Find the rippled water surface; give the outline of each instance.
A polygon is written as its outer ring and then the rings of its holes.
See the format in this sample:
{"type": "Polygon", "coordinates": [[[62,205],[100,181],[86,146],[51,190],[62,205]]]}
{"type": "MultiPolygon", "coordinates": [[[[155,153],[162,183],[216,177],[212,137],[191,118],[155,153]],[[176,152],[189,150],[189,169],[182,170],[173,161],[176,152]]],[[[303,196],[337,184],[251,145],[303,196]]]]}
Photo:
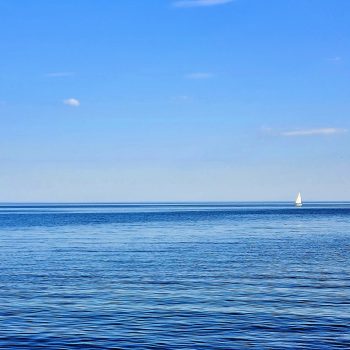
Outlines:
{"type": "Polygon", "coordinates": [[[205,204],[65,205],[0,205],[0,348],[8,349],[217,349],[350,349],[350,203],[313,203],[297,209],[286,203],[233,203],[205,204]]]}

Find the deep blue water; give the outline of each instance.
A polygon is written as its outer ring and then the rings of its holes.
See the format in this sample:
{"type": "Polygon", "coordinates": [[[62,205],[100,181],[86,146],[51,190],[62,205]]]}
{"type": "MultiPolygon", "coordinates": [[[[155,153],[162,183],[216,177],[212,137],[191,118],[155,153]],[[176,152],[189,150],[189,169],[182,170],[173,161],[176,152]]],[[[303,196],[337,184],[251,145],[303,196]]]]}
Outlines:
{"type": "Polygon", "coordinates": [[[350,349],[350,203],[312,203],[296,209],[288,203],[208,203],[204,204],[143,204],[35,205],[0,205],[0,349],[7,349],[300,349],[350,349]]]}

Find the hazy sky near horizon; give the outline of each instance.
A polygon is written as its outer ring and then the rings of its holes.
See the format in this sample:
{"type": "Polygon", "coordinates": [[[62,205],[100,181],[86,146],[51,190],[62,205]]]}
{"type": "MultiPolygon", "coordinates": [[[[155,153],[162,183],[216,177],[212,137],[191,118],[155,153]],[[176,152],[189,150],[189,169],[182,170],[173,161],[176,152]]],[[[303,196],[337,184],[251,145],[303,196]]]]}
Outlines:
{"type": "Polygon", "coordinates": [[[147,1],[125,0],[2,0],[0,6],[0,201],[153,201],[220,200],[293,200],[297,191],[302,191],[305,200],[350,200],[350,1],[346,0],[151,0],[147,1]]]}

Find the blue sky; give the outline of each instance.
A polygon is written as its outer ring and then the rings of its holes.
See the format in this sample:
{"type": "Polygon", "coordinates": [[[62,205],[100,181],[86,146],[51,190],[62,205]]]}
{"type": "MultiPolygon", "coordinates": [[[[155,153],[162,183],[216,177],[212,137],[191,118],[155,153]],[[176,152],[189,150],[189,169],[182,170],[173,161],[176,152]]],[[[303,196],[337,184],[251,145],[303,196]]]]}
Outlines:
{"type": "Polygon", "coordinates": [[[2,0],[0,6],[0,201],[131,201],[242,200],[293,200],[297,191],[302,191],[306,200],[350,200],[350,44],[350,0],[185,0],[181,1],[161,0],[138,1],[128,0],[35,0],[2,0]]]}

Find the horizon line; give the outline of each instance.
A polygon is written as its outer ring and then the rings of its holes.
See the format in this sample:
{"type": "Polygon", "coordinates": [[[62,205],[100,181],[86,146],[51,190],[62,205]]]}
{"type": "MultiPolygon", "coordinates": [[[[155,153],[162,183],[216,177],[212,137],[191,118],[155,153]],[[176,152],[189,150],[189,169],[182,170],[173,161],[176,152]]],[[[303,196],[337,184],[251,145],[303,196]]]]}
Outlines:
{"type": "MultiPolygon", "coordinates": [[[[111,201],[59,201],[55,202],[47,201],[3,201],[5,202],[0,201],[0,206],[4,205],[29,204],[44,204],[48,205],[55,204],[62,204],[89,205],[93,204],[102,205],[109,205],[113,204],[117,205],[122,204],[127,204],[131,205],[136,204],[186,204],[213,204],[246,203],[294,203],[294,200],[233,200],[232,201],[226,200],[221,201],[219,200],[209,200],[207,201],[203,200],[195,201],[197,200],[179,201],[115,201],[117,202],[111,201]]],[[[303,204],[308,203],[350,203],[350,199],[348,200],[312,200],[304,201],[303,199],[303,204]]]]}

